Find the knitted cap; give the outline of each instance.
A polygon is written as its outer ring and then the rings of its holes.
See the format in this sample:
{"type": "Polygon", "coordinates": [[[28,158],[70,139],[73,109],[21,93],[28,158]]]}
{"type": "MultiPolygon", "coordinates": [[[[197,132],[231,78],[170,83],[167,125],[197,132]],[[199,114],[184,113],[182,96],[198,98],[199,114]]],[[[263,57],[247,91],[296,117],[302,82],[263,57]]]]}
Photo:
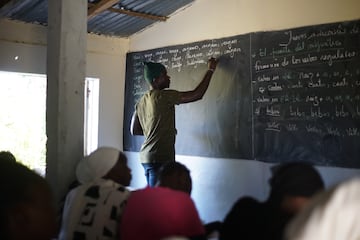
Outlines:
{"type": "Polygon", "coordinates": [[[84,157],[78,164],[76,170],[76,175],[79,182],[83,184],[88,183],[101,178],[107,174],[116,164],[119,158],[120,151],[114,148],[108,147],[100,147],[89,155],[84,157]]]}
{"type": "Polygon", "coordinates": [[[155,78],[159,77],[162,72],[167,70],[166,69],[165,66],[160,63],[148,62],[144,62],[144,77],[147,82],[151,83],[153,82],[155,78]]]}

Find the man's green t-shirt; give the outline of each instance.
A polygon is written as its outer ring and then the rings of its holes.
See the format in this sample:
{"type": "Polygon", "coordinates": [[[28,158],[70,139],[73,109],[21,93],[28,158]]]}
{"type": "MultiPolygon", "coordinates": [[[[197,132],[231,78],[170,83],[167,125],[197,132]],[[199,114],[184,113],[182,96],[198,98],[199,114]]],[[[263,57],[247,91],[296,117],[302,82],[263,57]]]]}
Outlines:
{"type": "Polygon", "coordinates": [[[180,98],[180,92],[173,90],[154,90],[154,89],[145,93],[144,95],[135,106],[137,115],[141,124],[145,138],[140,151],[140,159],[141,163],[148,163],[174,161],[175,159],[175,140],[176,136],[175,119],[175,104],[179,104],[180,98]]]}

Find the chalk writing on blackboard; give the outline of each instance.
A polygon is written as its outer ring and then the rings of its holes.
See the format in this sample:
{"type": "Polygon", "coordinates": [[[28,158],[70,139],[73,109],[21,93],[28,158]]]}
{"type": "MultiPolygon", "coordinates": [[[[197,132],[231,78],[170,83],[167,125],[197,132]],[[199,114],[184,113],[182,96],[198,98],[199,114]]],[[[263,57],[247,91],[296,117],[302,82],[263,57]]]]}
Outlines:
{"type": "Polygon", "coordinates": [[[360,168],[360,21],[356,20],[275,31],[257,32],[219,39],[215,39],[130,53],[127,56],[127,63],[124,122],[124,149],[130,151],[138,151],[142,142],[139,138],[130,135],[128,130],[132,113],[136,102],[149,87],[143,79],[143,61],[151,61],[160,62],[165,65],[171,78],[171,88],[183,91],[189,90],[196,86],[206,69],[206,64],[209,57],[221,58],[220,63],[207,92],[202,101],[177,107],[176,124],[178,131],[175,150],[177,154],[224,158],[251,159],[269,162],[278,162],[298,160],[308,161],[320,165],[360,168]]]}
{"type": "Polygon", "coordinates": [[[255,158],[271,162],[291,160],[288,152],[299,146],[309,151],[308,160],[322,165],[353,166],[360,166],[360,156],[358,148],[353,144],[358,140],[360,128],[360,87],[359,83],[360,75],[360,50],[359,21],[307,27],[273,32],[259,32],[252,35],[252,79],[255,131],[255,158]],[[339,153],[333,156],[324,156],[322,148],[332,148],[332,145],[319,146],[324,144],[324,140],[331,137],[339,140],[335,141],[340,145],[339,153]],[[278,141],[284,143],[284,146],[293,145],[289,149],[276,145],[272,146],[265,141],[274,142],[278,141]],[[267,39],[266,43],[263,39],[267,39]]]}
{"type": "Polygon", "coordinates": [[[178,132],[176,139],[176,154],[216,157],[235,158],[239,157],[248,159],[252,158],[252,139],[251,94],[249,78],[249,34],[227,38],[210,40],[132,53],[128,54],[127,58],[126,91],[124,145],[124,149],[132,151],[138,151],[142,142],[138,137],[131,136],[127,130],[131,115],[135,104],[148,88],[143,78],[143,61],[161,62],[166,67],[171,78],[171,88],[181,91],[191,90],[199,83],[207,68],[207,60],[211,57],[220,58],[217,70],[214,74],[208,90],[203,99],[198,102],[176,107],[176,125],[178,132]]]}

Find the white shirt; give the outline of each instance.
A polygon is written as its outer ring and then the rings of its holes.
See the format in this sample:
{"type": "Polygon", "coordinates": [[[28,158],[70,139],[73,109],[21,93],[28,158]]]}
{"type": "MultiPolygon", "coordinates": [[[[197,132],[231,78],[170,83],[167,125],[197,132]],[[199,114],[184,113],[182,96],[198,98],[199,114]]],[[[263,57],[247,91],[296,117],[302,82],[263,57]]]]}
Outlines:
{"type": "Polygon", "coordinates": [[[83,239],[90,240],[103,240],[118,239],[118,227],[120,218],[127,199],[130,195],[130,191],[121,185],[111,180],[99,179],[94,182],[82,185],[70,191],[66,197],[63,214],[61,229],[58,240],[64,240],[83,239]]]}
{"type": "Polygon", "coordinates": [[[355,178],[346,181],[316,196],[309,205],[305,207],[289,225],[286,231],[285,239],[290,240],[360,240],[360,178],[355,178]]]}

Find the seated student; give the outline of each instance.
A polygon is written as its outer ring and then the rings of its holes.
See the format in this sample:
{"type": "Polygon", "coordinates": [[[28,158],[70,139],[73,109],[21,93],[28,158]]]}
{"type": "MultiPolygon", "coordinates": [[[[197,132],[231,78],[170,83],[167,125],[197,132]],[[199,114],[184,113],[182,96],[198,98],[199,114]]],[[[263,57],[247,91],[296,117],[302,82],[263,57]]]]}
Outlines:
{"type": "Polygon", "coordinates": [[[206,239],[205,230],[193,201],[190,196],[192,186],[190,174],[189,170],[182,164],[178,162],[169,162],[160,168],[160,175],[156,187],[148,187],[132,192],[124,211],[120,226],[120,240],[159,240],[168,237],[178,236],[185,237],[192,239],[206,239]]]}
{"type": "Polygon", "coordinates": [[[320,240],[326,239],[327,240],[360,240],[360,178],[356,177],[345,181],[315,196],[311,201],[289,224],[285,232],[285,239],[290,240],[311,240],[315,239],[320,240]]]}
{"type": "Polygon", "coordinates": [[[124,187],[129,186],[131,179],[131,171],[127,165],[127,159],[125,155],[117,149],[109,147],[100,147],[89,155],[79,162],[76,171],[77,178],[81,185],[68,192],[65,202],[62,220],[62,225],[59,236],[59,240],[79,239],[94,240],[117,239],[118,235],[117,227],[126,201],[130,194],[130,191],[124,187]]]}
{"type": "Polygon", "coordinates": [[[164,164],[159,170],[159,175],[158,180],[156,184],[158,186],[165,187],[184,192],[190,195],[192,190],[192,180],[190,175],[190,171],[186,166],[179,162],[171,162],[164,164]]]}
{"type": "Polygon", "coordinates": [[[305,205],[314,194],[324,189],[324,184],[322,178],[314,167],[306,163],[298,162],[293,162],[276,165],[273,169],[273,175],[269,181],[270,185],[270,194],[268,198],[265,202],[260,202],[250,197],[243,197],[238,200],[224,219],[220,233],[219,240],[235,239],[268,240],[279,240],[283,239],[283,232],[287,224],[305,205]]]}
{"type": "Polygon", "coordinates": [[[0,151],[0,161],[5,161],[16,162],[16,159],[14,155],[9,151],[0,151]]]}
{"type": "MultiPolygon", "coordinates": [[[[170,162],[163,165],[160,169],[158,179],[157,186],[166,187],[176,190],[182,191],[190,195],[192,190],[192,181],[189,169],[184,165],[178,162],[170,162]]],[[[221,221],[215,221],[205,224],[204,226],[207,238],[211,235],[216,235],[219,230],[221,226],[221,221]]]]}
{"type": "Polygon", "coordinates": [[[53,204],[53,197],[49,186],[45,179],[27,167],[14,161],[0,160],[0,240],[49,240],[56,236],[56,217],[55,208],[53,204]]]}

